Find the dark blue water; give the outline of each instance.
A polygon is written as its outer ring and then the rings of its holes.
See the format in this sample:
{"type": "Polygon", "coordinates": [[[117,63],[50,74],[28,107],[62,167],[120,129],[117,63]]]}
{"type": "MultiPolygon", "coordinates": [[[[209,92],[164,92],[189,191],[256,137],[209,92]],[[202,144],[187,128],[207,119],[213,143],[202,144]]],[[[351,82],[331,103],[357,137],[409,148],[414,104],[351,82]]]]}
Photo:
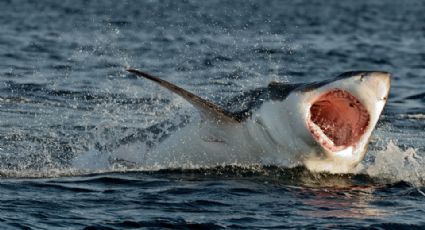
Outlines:
{"type": "Polygon", "coordinates": [[[425,2],[417,0],[403,1],[207,1],[6,1],[0,3],[0,229],[85,229],[161,228],[198,229],[244,228],[343,229],[425,229],[425,159],[425,13],[425,2]],[[124,70],[131,66],[154,73],[205,98],[220,103],[244,91],[263,86],[272,80],[300,82],[331,78],[342,72],[357,69],[387,70],[393,74],[390,99],[373,136],[367,157],[357,169],[358,173],[346,175],[314,174],[302,168],[288,169],[269,166],[227,166],[210,169],[166,169],[158,171],[147,171],[130,164],[110,164],[106,159],[113,155],[135,156],[153,146],[161,144],[161,140],[197,116],[196,112],[189,104],[152,84],[136,78],[124,70]]]}

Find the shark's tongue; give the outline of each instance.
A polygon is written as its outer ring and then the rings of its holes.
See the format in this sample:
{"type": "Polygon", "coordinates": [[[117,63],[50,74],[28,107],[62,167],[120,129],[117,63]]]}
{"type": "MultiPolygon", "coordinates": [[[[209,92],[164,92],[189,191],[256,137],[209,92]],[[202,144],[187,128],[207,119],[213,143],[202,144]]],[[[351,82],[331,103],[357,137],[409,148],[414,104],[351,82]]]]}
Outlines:
{"type": "MultiPolygon", "coordinates": [[[[335,89],[328,92],[318,98],[312,105],[310,109],[310,120],[323,131],[322,132],[325,136],[334,143],[326,143],[328,148],[348,147],[353,145],[360,140],[361,137],[364,133],[369,122],[369,114],[363,104],[361,104],[359,100],[349,93],[343,90],[335,89]]],[[[315,132],[315,139],[321,139],[315,132]]],[[[322,139],[321,142],[323,144],[322,139]]]]}

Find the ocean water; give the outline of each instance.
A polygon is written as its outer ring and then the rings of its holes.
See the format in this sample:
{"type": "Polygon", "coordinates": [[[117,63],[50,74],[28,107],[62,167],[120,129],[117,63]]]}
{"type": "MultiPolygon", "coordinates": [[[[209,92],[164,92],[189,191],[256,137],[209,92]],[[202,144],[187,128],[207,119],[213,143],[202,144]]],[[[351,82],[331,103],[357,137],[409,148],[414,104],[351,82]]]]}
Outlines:
{"type": "Polygon", "coordinates": [[[357,1],[194,1],[111,1],[46,1],[2,0],[0,4],[0,229],[165,229],[221,229],[226,228],[269,229],[425,229],[425,16],[425,2],[420,0],[400,1],[371,0],[357,1]],[[136,157],[196,118],[198,112],[182,99],[145,80],[138,79],[124,70],[129,67],[135,67],[155,74],[205,98],[220,104],[239,93],[267,85],[270,81],[301,82],[327,79],[349,70],[385,70],[393,74],[389,101],[373,135],[366,158],[353,174],[312,173],[302,167],[292,168],[255,165],[236,165],[205,169],[178,168],[149,171],[127,163],[112,163],[106,159],[111,156],[136,157]]]}

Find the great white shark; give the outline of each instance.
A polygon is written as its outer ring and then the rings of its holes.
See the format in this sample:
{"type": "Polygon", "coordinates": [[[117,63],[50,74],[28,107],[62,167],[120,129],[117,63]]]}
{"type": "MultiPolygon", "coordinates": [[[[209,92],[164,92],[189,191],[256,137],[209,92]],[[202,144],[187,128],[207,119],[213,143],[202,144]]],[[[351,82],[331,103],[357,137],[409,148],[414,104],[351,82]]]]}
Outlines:
{"type": "Polygon", "coordinates": [[[388,98],[390,87],[390,73],[381,71],[359,71],[345,72],[332,79],[302,84],[291,84],[272,82],[266,87],[254,90],[232,101],[247,105],[242,111],[232,112],[156,76],[134,69],[126,69],[131,73],[150,80],[182,97],[194,106],[200,112],[201,118],[199,122],[190,124],[180,129],[143,157],[142,164],[146,167],[174,168],[179,167],[209,167],[232,164],[255,164],[284,166],[288,167],[302,165],[313,171],[326,171],[334,173],[343,173],[350,172],[364,159],[370,138],[388,98]]]}

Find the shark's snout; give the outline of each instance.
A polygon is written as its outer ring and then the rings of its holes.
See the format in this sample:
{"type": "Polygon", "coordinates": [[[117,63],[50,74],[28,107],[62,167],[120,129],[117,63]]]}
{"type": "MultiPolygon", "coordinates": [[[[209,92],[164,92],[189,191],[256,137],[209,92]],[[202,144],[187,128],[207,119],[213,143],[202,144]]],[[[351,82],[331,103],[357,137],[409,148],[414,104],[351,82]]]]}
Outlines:
{"type": "Polygon", "coordinates": [[[374,72],[370,72],[367,77],[366,82],[369,86],[371,89],[375,89],[376,96],[378,100],[387,100],[390,88],[391,74],[387,72],[375,71],[374,72]]]}

